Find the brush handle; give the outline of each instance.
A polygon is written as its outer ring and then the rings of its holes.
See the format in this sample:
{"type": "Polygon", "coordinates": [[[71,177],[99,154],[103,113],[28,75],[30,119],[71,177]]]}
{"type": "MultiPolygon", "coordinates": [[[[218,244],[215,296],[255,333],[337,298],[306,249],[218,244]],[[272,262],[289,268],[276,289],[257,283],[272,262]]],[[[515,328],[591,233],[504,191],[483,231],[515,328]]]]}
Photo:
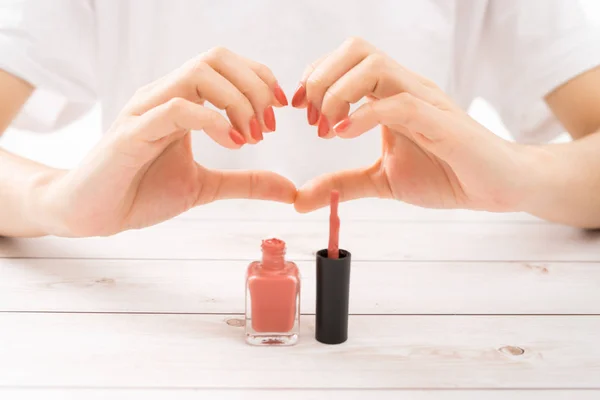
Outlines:
{"type": "Polygon", "coordinates": [[[330,213],[330,217],[328,253],[328,258],[333,259],[339,259],[339,243],[340,221],[338,213],[339,197],[339,192],[333,190],[331,194],[330,213]]]}

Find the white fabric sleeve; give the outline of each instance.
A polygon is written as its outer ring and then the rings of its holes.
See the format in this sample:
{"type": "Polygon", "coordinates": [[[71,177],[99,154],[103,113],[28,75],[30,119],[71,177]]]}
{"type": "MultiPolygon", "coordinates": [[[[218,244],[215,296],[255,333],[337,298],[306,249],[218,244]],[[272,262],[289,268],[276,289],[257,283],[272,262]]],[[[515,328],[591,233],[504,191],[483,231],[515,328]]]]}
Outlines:
{"type": "Polygon", "coordinates": [[[600,65],[600,30],[588,20],[581,4],[576,0],[490,0],[487,16],[483,29],[483,37],[480,52],[484,59],[483,73],[479,75],[478,85],[484,98],[496,108],[509,130],[519,142],[537,143],[551,140],[565,131],[544,102],[544,96],[573,78],[600,65]]]}
{"type": "Polygon", "coordinates": [[[18,128],[39,131],[53,130],[71,122],[87,112],[96,101],[96,43],[93,4],[91,0],[0,0],[0,68],[32,84],[37,89],[13,125],[18,128]]]}

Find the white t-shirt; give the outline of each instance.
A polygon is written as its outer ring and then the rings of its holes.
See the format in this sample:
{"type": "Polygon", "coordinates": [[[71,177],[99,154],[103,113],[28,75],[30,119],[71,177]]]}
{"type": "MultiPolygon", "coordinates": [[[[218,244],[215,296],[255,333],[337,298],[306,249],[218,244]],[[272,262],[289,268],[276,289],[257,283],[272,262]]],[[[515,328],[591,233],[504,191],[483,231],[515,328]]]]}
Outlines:
{"type": "MultiPolygon", "coordinates": [[[[367,2],[362,0],[254,0],[0,0],[0,67],[30,82],[38,88],[37,101],[31,101],[17,121],[19,128],[47,130],[72,122],[96,103],[101,103],[103,126],[105,130],[137,88],[162,76],[191,58],[216,46],[223,46],[270,67],[290,98],[306,65],[339,46],[348,36],[364,37],[399,62],[434,81],[466,109],[475,97],[482,97],[497,109],[505,125],[518,140],[530,142],[546,141],[561,132],[560,126],[543,102],[544,95],[575,76],[600,64],[600,37],[590,26],[579,4],[574,0],[385,0],[367,2]]],[[[299,183],[322,172],[369,165],[380,155],[380,137],[375,131],[353,140],[319,140],[315,128],[307,125],[305,112],[288,107],[276,110],[277,130],[256,146],[246,146],[238,151],[223,149],[201,133],[194,135],[194,152],[198,161],[209,167],[228,168],[259,168],[277,171],[299,183]]]]}

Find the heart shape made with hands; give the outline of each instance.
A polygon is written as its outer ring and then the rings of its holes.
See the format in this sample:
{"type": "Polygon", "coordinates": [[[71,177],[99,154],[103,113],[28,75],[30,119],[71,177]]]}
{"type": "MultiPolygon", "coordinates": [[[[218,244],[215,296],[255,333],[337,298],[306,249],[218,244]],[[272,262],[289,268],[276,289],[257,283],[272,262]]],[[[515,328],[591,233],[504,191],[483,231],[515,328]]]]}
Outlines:
{"type": "Polygon", "coordinates": [[[380,125],[383,141],[381,157],[371,166],[318,176],[297,190],[291,181],[271,171],[248,171],[212,170],[195,163],[191,149],[191,131],[202,131],[223,147],[234,149],[263,140],[263,133],[276,130],[274,107],[285,107],[288,102],[273,73],[265,66],[221,48],[209,51],[162,78],[138,90],[123,110],[107,134],[79,168],[69,172],[55,187],[55,193],[68,193],[68,201],[57,201],[60,205],[52,214],[70,219],[64,231],[71,235],[109,234],[128,229],[149,226],[180,214],[195,206],[226,198],[251,198],[292,203],[299,212],[307,212],[327,205],[332,190],[339,191],[341,201],[369,197],[392,198],[425,207],[440,208],[468,208],[498,211],[515,209],[524,188],[515,183],[514,177],[531,168],[530,161],[515,144],[502,140],[472,119],[432,82],[405,68],[364,40],[351,39],[306,69],[291,103],[295,108],[306,108],[308,123],[317,127],[318,135],[326,140],[335,136],[350,140],[380,125]],[[225,111],[227,118],[216,111],[204,106],[205,101],[225,111]],[[350,106],[364,98],[370,100],[350,113],[350,106]]]}
{"type": "MultiPolygon", "coordinates": [[[[210,200],[232,197],[259,198],[293,203],[298,211],[307,212],[327,205],[332,189],[340,192],[341,201],[370,197],[391,198],[430,208],[468,208],[501,211],[512,209],[521,201],[519,188],[515,188],[512,177],[529,167],[528,161],[513,144],[498,137],[475,121],[433,82],[407,69],[363,39],[351,38],[334,51],[318,60],[306,69],[291,102],[294,108],[306,108],[308,124],[317,127],[319,137],[326,139],[337,137],[349,140],[381,125],[383,147],[381,156],[373,165],[355,170],[341,171],[314,178],[291,196],[293,186],[289,180],[269,172],[250,171],[220,175],[219,186],[224,192],[210,196],[210,200]],[[370,100],[350,114],[350,106],[365,98],[370,100]]],[[[237,148],[246,143],[256,144],[263,139],[262,132],[275,131],[276,123],[273,108],[289,105],[287,99],[270,68],[223,49],[214,49],[188,69],[195,80],[196,95],[226,111],[229,120],[212,115],[209,123],[203,126],[205,132],[225,147],[237,148]]]]}

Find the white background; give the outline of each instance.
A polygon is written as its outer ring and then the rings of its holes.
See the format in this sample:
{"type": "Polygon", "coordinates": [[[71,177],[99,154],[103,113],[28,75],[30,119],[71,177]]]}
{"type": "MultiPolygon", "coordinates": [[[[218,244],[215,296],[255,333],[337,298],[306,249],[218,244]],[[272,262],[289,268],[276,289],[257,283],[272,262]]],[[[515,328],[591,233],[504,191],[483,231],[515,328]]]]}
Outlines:
{"type": "MultiPolygon", "coordinates": [[[[0,139],[0,147],[18,154],[49,165],[61,168],[68,168],[77,164],[100,138],[100,114],[97,107],[87,116],[65,128],[52,133],[32,133],[9,128],[0,139]]],[[[482,101],[476,100],[470,110],[471,115],[494,132],[503,137],[510,139],[510,135],[504,128],[496,113],[482,101]]],[[[591,19],[600,24],[600,0],[581,0],[585,7],[591,19]]],[[[565,134],[560,140],[569,140],[565,134]]]]}

